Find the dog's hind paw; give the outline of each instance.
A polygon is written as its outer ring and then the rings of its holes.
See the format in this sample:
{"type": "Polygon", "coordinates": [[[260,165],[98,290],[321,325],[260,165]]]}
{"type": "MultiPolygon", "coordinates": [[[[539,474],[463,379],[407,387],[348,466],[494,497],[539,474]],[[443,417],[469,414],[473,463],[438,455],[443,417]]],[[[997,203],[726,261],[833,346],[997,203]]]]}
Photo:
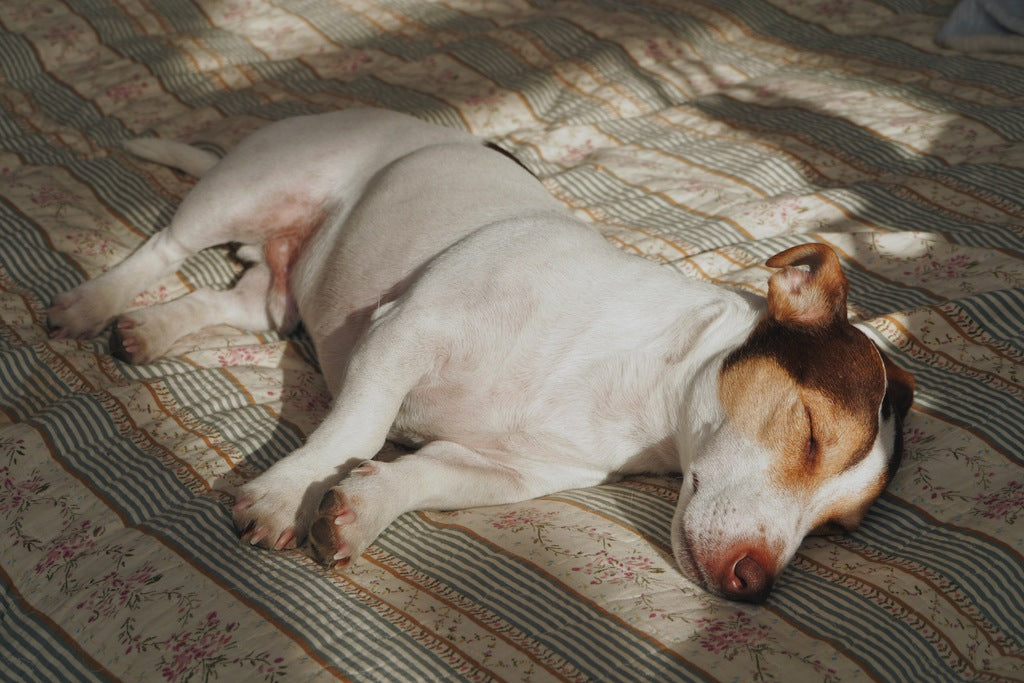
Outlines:
{"type": "Polygon", "coordinates": [[[133,364],[144,364],[150,362],[157,357],[137,321],[129,317],[121,317],[116,322],[112,331],[109,344],[111,355],[121,361],[133,364]]]}
{"type": "Polygon", "coordinates": [[[116,306],[107,301],[101,288],[95,285],[90,281],[74,289],[61,293],[54,298],[47,312],[47,323],[50,337],[54,339],[85,339],[97,336],[109,323],[116,311],[116,306]]]}
{"type": "Polygon", "coordinates": [[[160,307],[154,307],[136,311],[128,315],[122,316],[115,321],[110,340],[110,351],[112,355],[122,361],[137,365],[150,363],[165,355],[178,338],[181,328],[175,329],[172,320],[167,320],[160,307]]]}

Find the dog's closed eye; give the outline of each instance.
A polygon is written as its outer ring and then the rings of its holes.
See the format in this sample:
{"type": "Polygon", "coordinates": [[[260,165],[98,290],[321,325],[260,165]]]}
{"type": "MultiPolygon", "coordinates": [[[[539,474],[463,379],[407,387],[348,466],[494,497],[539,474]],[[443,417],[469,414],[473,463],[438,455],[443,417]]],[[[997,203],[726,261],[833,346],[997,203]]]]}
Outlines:
{"type": "Polygon", "coordinates": [[[805,462],[808,470],[813,471],[817,465],[820,453],[819,443],[815,436],[814,423],[810,410],[805,407],[808,425],[808,436],[805,449],[805,462]]]}

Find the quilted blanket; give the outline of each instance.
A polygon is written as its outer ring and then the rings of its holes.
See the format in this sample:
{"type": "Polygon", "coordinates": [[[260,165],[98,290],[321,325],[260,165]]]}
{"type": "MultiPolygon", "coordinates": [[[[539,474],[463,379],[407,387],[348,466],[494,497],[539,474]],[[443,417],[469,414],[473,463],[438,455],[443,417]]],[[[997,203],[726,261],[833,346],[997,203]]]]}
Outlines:
{"type": "MultiPolygon", "coordinates": [[[[954,52],[932,42],[955,2],[944,0],[3,0],[0,14],[0,679],[16,681],[585,680],[885,681],[1024,680],[1024,55],[954,52]],[[273,119],[360,105],[387,107],[488,137],[514,153],[563,202],[618,247],[695,278],[764,294],[767,256],[813,240],[836,248],[851,284],[850,318],[918,381],[918,398],[905,427],[906,457],[894,483],[854,534],[808,539],[764,606],[742,606],[706,594],[676,570],[667,544],[679,479],[644,477],[507,506],[404,515],[347,572],[323,569],[301,550],[271,553],[240,544],[230,524],[228,491],[296,448],[322,418],[330,400],[306,336],[245,333],[222,325],[185,339],[158,363],[133,367],[110,357],[107,335],[85,342],[49,338],[45,311],[54,295],[111,267],[167,222],[193,180],[126,154],[120,142],[141,135],[183,140],[220,153],[273,119]]],[[[201,253],[134,303],[163,302],[199,287],[229,287],[241,269],[226,246],[201,253]]]]}

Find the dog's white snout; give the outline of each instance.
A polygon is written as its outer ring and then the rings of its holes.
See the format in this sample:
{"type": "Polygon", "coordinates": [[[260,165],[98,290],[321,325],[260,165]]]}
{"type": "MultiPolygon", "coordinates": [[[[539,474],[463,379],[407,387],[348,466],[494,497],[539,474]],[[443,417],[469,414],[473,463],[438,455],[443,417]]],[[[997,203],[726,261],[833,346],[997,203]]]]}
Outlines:
{"type": "Polygon", "coordinates": [[[689,535],[681,528],[673,531],[675,559],[683,573],[695,580],[706,590],[731,600],[760,604],[768,598],[782,565],[780,553],[762,539],[757,539],[735,542],[715,543],[714,535],[700,534],[689,535]]]}

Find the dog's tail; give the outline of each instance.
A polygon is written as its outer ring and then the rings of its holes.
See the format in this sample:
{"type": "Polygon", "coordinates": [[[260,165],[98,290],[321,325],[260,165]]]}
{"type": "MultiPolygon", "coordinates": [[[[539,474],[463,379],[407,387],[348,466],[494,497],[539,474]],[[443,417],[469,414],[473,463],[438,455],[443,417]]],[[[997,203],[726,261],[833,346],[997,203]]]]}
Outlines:
{"type": "Polygon", "coordinates": [[[195,177],[201,177],[213,167],[220,159],[214,154],[184,143],[156,138],[137,138],[125,141],[121,144],[127,151],[138,157],[164,165],[179,169],[195,177]]]}

